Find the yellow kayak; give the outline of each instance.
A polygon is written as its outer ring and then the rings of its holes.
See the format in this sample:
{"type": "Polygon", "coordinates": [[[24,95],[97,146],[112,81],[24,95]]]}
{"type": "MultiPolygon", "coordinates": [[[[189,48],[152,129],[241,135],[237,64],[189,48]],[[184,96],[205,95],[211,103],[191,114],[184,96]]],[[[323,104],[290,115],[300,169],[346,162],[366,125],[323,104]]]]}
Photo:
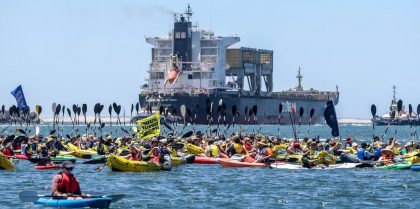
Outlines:
{"type": "Polygon", "coordinates": [[[190,155],[189,155],[181,157],[175,157],[173,156],[171,157],[172,161],[172,166],[178,166],[184,164],[192,164],[194,161],[195,157],[196,156],[192,154],[190,155]]]}
{"type": "Polygon", "coordinates": [[[161,166],[157,164],[151,162],[139,161],[135,161],[129,160],[123,157],[112,154],[110,155],[109,155],[107,160],[107,164],[112,170],[121,171],[130,171],[139,172],[156,171],[160,171],[165,169],[161,166]]]}
{"type": "Polygon", "coordinates": [[[192,144],[188,143],[186,144],[187,150],[188,153],[196,155],[203,154],[205,153],[205,150],[202,148],[192,144]]]}
{"type": "Polygon", "coordinates": [[[77,147],[74,145],[70,143],[67,144],[63,146],[69,151],[73,153],[71,154],[76,157],[87,159],[91,158],[93,155],[98,154],[94,151],[88,150],[82,150],[77,147]]]}
{"type": "Polygon", "coordinates": [[[59,151],[59,154],[57,155],[62,156],[66,156],[71,155],[74,153],[71,151],[59,151]]]}
{"type": "Polygon", "coordinates": [[[0,169],[10,170],[14,170],[14,163],[9,159],[2,153],[0,153],[0,169]]]}

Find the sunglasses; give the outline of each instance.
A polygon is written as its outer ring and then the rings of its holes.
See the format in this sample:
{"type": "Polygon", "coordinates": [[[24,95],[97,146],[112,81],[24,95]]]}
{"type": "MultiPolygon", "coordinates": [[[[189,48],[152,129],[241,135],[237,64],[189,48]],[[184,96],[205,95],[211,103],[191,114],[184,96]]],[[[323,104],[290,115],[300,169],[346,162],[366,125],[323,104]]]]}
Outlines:
{"type": "Polygon", "coordinates": [[[73,167],[67,168],[68,167],[64,167],[64,169],[71,171],[73,170],[73,167]]]}

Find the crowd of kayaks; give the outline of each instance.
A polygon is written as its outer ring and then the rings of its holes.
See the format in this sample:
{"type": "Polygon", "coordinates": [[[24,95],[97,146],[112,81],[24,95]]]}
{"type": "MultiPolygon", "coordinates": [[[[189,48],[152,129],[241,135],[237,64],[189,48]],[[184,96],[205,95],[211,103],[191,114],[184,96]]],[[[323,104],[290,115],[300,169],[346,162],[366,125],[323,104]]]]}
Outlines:
{"type": "MultiPolygon", "coordinates": [[[[158,163],[128,159],[124,156],[129,153],[129,149],[117,149],[120,151],[106,155],[100,155],[93,149],[83,150],[70,143],[63,144],[67,151],[61,151],[55,156],[42,157],[38,155],[31,155],[31,156],[19,154],[19,150],[16,149],[13,156],[7,156],[0,152],[0,168],[7,170],[14,170],[15,166],[14,162],[16,159],[21,160],[26,160],[38,164],[33,167],[38,170],[53,169],[61,169],[60,163],[66,161],[70,161],[74,163],[78,160],[85,164],[107,164],[112,171],[124,171],[141,172],[171,170],[172,166],[179,166],[183,164],[219,164],[223,167],[237,168],[240,167],[253,167],[279,169],[308,169],[310,168],[303,166],[301,160],[303,155],[291,155],[293,154],[278,155],[274,158],[270,158],[267,162],[256,162],[252,156],[236,154],[230,157],[226,156],[220,157],[210,157],[205,155],[205,149],[190,143],[176,144],[178,154],[166,156],[164,159],[165,163],[158,163]]],[[[341,162],[338,157],[323,151],[313,158],[321,162],[325,159],[328,159],[328,164],[322,163],[318,163],[310,169],[339,169],[360,168],[373,167],[383,169],[390,169],[399,170],[410,169],[416,171],[420,171],[420,151],[415,151],[405,154],[405,160],[397,163],[383,164],[379,165],[374,161],[362,161],[355,163],[341,162]]]]}

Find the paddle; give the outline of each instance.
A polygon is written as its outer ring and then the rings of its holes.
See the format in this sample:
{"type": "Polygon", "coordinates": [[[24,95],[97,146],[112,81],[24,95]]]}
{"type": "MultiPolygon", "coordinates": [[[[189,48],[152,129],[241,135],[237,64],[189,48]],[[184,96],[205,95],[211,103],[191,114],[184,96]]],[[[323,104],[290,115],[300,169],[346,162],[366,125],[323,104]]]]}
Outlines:
{"type": "Polygon", "coordinates": [[[234,128],[235,124],[235,116],[239,113],[237,111],[237,107],[238,106],[234,105],[232,107],[232,124],[234,128]]]}
{"type": "Polygon", "coordinates": [[[40,115],[42,112],[42,107],[40,105],[36,105],[35,110],[36,115],[37,113],[37,121],[39,125],[40,122],[40,115]]]}
{"type": "Polygon", "coordinates": [[[136,111],[136,115],[138,115],[140,107],[139,103],[136,103],[136,107],[135,105],[136,111]]]}
{"type": "Polygon", "coordinates": [[[416,134],[416,139],[418,142],[418,135],[417,128],[418,122],[420,119],[420,103],[417,107],[417,113],[416,111],[417,116],[416,125],[415,136],[416,134]]]}
{"type": "Polygon", "coordinates": [[[55,102],[53,102],[52,105],[53,119],[53,129],[55,127],[55,123],[56,113],[56,106],[57,106],[55,102]]]}
{"type": "Polygon", "coordinates": [[[291,106],[291,111],[289,111],[289,115],[292,127],[293,132],[295,139],[298,139],[297,136],[295,128],[295,124],[294,121],[295,123],[294,117],[295,119],[294,113],[295,111],[293,103],[291,106]],[[293,119],[292,117],[293,114],[293,119]]]}
{"type": "Polygon", "coordinates": [[[87,104],[82,104],[82,110],[84,118],[84,123],[87,124],[86,116],[87,110],[87,104]]]}
{"type": "MultiPolygon", "coordinates": [[[[54,197],[54,196],[50,195],[39,195],[38,192],[34,191],[21,191],[19,194],[19,199],[23,202],[36,202],[38,199],[46,197],[54,197]]],[[[105,195],[95,196],[77,195],[71,195],[71,197],[94,198],[111,198],[113,203],[119,201],[125,197],[125,194],[114,194],[112,195],[105,195]]],[[[55,198],[57,198],[57,196],[56,195],[55,198]]]]}
{"type": "Polygon", "coordinates": [[[327,103],[324,110],[324,117],[327,124],[331,129],[331,135],[334,137],[338,137],[340,136],[339,131],[338,123],[336,114],[333,102],[331,100],[327,102],[327,103]]]}
{"type": "Polygon", "coordinates": [[[397,129],[397,128],[400,123],[399,117],[401,116],[400,113],[402,111],[403,101],[401,100],[400,99],[397,103],[398,118],[397,119],[397,125],[395,125],[395,131],[394,136],[396,139],[397,129]]]}
{"type": "Polygon", "coordinates": [[[390,120],[388,124],[386,129],[385,130],[384,135],[383,133],[382,138],[383,140],[386,135],[390,126],[390,125],[395,118],[396,114],[395,111],[392,111],[390,116],[390,120]]]}
{"type": "Polygon", "coordinates": [[[195,130],[195,124],[197,116],[197,114],[199,110],[199,104],[196,104],[196,106],[194,112],[193,127],[194,132],[195,130]]]}
{"type": "Polygon", "coordinates": [[[373,138],[374,137],[374,133],[375,127],[374,118],[375,120],[377,110],[375,105],[373,103],[371,106],[371,112],[373,121],[372,119],[373,134],[373,138]]]}
{"type": "Polygon", "coordinates": [[[281,114],[283,110],[283,106],[281,102],[279,105],[279,106],[278,110],[279,114],[278,120],[279,122],[278,133],[280,138],[280,130],[281,118],[281,114]]]}
{"type": "Polygon", "coordinates": [[[130,121],[130,125],[131,123],[133,115],[134,105],[135,104],[131,104],[131,108],[130,121]]]}
{"type": "Polygon", "coordinates": [[[67,108],[67,112],[72,123],[74,129],[74,123],[72,117],[71,112],[69,108],[67,108]]]}
{"type": "Polygon", "coordinates": [[[299,114],[299,128],[301,126],[302,118],[302,117],[304,113],[304,108],[302,107],[300,107],[299,114]]]}
{"type": "Polygon", "coordinates": [[[307,137],[309,137],[311,122],[312,124],[312,119],[315,112],[315,110],[313,107],[310,111],[310,115],[309,122],[308,126],[307,137]]]}
{"type": "Polygon", "coordinates": [[[183,118],[184,124],[184,129],[186,125],[185,115],[186,117],[186,107],[183,103],[180,108],[180,111],[183,118]]]}

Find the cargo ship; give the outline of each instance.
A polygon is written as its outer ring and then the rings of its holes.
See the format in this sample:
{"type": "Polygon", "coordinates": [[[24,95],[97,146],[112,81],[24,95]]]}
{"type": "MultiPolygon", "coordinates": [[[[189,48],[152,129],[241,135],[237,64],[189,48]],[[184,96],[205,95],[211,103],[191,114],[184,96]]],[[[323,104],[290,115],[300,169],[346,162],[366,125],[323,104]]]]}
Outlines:
{"type": "Polygon", "coordinates": [[[136,120],[160,111],[162,116],[169,120],[181,120],[181,106],[185,106],[187,110],[187,123],[205,124],[219,120],[221,115],[227,121],[232,121],[235,114],[235,123],[284,124],[290,124],[293,119],[302,123],[324,123],[323,110],[327,101],[332,100],[336,106],[339,101],[338,85],[335,91],[321,91],[311,88],[305,90],[302,85],[302,76],[300,66],[297,75],[297,87],[278,92],[273,91],[273,50],[244,47],[235,48],[231,46],[241,41],[239,36],[217,36],[214,32],[202,29],[191,23],[192,11],[189,5],[184,13],[174,14],[174,26],[167,36],[146,37],[146,42],[152,45],[151,54],[151,60],[145,84],[140,87],[139,102],[143,111],[132,120],[136,120]],[[310,115],[310,109],[315,109],[312,119],[310,115]],[[300,108],[303,108],[303,116],[299,117],[300,108]]]}

